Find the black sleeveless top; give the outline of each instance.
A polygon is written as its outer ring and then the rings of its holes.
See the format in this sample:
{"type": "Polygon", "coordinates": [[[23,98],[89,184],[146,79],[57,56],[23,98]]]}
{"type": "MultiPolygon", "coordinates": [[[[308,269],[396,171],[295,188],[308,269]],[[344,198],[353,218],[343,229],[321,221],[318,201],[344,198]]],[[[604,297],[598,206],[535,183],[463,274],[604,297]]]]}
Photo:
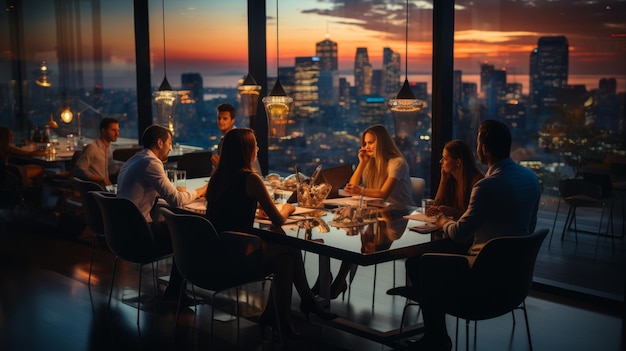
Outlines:
{"type": "MultiPolygon", "coordinates": [[[[257,200],[251,197],[246,194],[246,180],[253,172],[243,170],[230,176],[231,180],[230,185],[226,185],[219,196],[213,201],[207,204],[206,218],[213,224],[218,233],[228,230],[235,231],[246,231],[252,228],[255,216],[257,205],[257,200]]],[[[224,186],[221,184],[212,184],[212,186],[224,186]]]]}

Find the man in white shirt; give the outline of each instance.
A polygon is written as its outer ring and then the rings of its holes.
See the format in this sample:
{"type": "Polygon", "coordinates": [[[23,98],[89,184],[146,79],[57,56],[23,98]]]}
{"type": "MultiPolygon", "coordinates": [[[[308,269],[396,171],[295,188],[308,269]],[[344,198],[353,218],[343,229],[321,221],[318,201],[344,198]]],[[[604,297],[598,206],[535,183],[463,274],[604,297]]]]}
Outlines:
{"type": "Polygon", "coordinates": [[[116,174],[119,169],[112,157],[112,152],[110,148],[110,143],[117,141],[120,132],[118,119],[106,117],[100,121],[100,136],[87,147],[82,152],[74,167],[74,175],[80,179],[92,181],[105,186],[112,185],[111,176],[116,174]]]}
{"type": "MultiPolygon", "coordinates": [[[[157,125],[151,125],[144,131],[143,138],[144,149],[133,156],[122,166],[118,178],[118,197],[127,198],[133,202],[144,216],[151,227],[156,245],[171,253],[172,245],[167,226],[164,222],[152,217],[151,212],[159,196],[171,206],[180,207],[206,194],[207,185],[194,190],[186,191],[180,191],[171,183],[166,174],[164,165],[172,148],[172,134],[168,129],[157,125]]],[[[183,279],[173,263],[169,283],[165,293],[165,299],[176,299],[183,279]]]]}

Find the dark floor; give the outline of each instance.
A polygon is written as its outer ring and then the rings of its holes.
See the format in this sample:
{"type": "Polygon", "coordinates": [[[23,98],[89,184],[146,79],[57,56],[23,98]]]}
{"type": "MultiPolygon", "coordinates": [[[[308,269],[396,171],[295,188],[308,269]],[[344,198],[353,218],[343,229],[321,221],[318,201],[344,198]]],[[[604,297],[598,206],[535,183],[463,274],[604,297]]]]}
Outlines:
{"type": "MultiPolygon", "coordinates": [[[[110,311],[106,312],[113,257],[102,245],[96,251],[91,289],[87,285],[91,247],[90,237],[87,232],[76,238],[66,238],[58,227],[59,221],[44,215],[15,217],[0,225],[0,350],[112,350],[116,349],[171,350],[209,349],[210,306],[201,305],[195,318],[191,308],[183,312],[176,334],[174,334],[175,309],[171,304],[159,303],[154,305],[149,297],[151,290],[149,269],[145,269],[143,291],[148,294],[143,300],[139,329],[136,324],[137,268],[121,262],[110,311]]],[[[572,232],[560,241],[561,219],[556,226],[556,234],[548,251],[548,239],[544,244],[537,262],[534,289],[527,303],[534,350],[626,350],[623,300],[626,269],[624,243],[620,236],[612,248],[611,239],[600,237],[597,256],[594,260],[595,235],[579,234],[577,243],[572,232]]],[[[384,334],[399,326],[404,299],[386,295],[384,291],[393,285],[393,263],[378,264],[374,308],[372,302],[374,267],[359,267],[349,294],[332,302],[332,308],[341,318],[374,328],[384,334]]],[[[215,350],[236,349],[246,350],[281,349],[272,342],[269,332],[263,340],[257,325],[251,321],[263,308],[268,289],[254,283],[240,292],[240,305],[246,318],[241,319],[241,336],[237,339],[237,322],[227,312],[231,310],[234,290],[219,299],[213,344],[215,350]]],[[[297,312],[293,313],[296,326],[306,337],[302,340],[286,340],[284,350],[389,350],[395,347],[341,331],[312,318],[310,324],[297,312]]],[[[510,315],[478,323],[477,350],[529,350],[521,312],[515,312],[517,324],[514,329],[510,315]]],[[[310,281],[317,273],[317,256],[309,253],[305,258],[310,281]]],[[[405,270],[402,261],[395,264],[397,285],[401,285],[405,270]]],[[[553,216],[539,214],[539,227],[552,227],[553,216]]],[[[454,319],[448,318],[449,333],[454,341],[454,319]]],[[[465,346],[464,329],[457,344],[462,350],[465,346]]],[[[161,264],[158,270],[163,273],[168,271],[168,264],[161,264]]],[[[297,311],[298,299],[294,292],[293,308],[297,311]]],[[[332,261],[332,270],[337,271],[339,263],[332,261]]],[[[621,228],[621,214],[615,226],[621,228]]],[[[554,205],[549,200],[544,208],[554,205]]]]}

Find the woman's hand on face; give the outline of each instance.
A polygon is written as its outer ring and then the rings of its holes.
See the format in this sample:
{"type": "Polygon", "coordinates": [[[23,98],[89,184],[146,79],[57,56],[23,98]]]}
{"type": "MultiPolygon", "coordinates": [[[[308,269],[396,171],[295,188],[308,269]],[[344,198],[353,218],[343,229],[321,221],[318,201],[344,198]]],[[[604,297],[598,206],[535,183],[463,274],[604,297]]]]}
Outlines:
{"type": "Polygon", "coordinates": [[[369,161],[370,157],[369,155],[368,157],[368,153],[367,149],[363,148],[361,148],[358,153],[358,157],[360,162],[362,163],[366,163],[369,161]]]}

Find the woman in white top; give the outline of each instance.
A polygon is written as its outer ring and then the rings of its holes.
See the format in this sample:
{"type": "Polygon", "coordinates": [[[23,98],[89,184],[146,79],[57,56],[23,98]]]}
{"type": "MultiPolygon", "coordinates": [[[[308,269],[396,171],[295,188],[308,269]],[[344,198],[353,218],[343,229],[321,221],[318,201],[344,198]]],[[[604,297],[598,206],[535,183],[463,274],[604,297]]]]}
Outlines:
{"type": "MultiPolygon", "coordinates": [[[[358,153],[359,163],[349,182],[343,189],[351,195],[361,195],[369,197],[380,198],[397,206],[415,206],[412,194],[412,189],[408,164],[387,130],[383,125],[372,125],[363,132],[361,138],[361,148],[358,153]]],[[[342,262],[341,268],[331,286],[331,298],[336,298],[340,293],[344,293],[347,288],[346,278],[353,264],[342,262]]],[[[313,286],[313,291],[318,292],[317,286],[313,286]]]]}

